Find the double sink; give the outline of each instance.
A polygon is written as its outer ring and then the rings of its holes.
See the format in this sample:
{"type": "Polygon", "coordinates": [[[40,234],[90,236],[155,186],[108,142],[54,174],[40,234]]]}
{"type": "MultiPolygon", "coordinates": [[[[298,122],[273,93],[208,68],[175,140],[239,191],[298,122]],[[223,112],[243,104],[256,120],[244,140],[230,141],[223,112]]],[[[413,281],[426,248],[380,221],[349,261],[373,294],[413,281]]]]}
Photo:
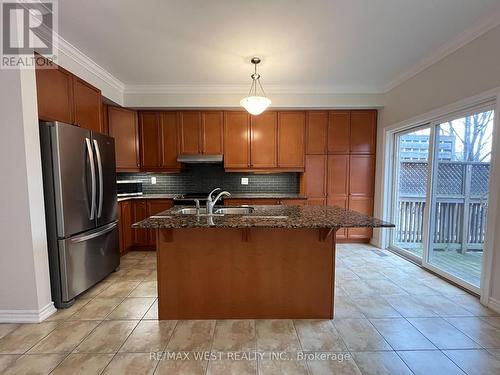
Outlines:
{"type": "Polygon", "coordinates": [[[288,216],[276,215],[250,215],[254,213],[255,209],[254,207],[246,207],[222,207],[218,208],[214,207],[212,214],[208,214],[206,208],[202,207],[198,208],[190,207],[179,208],[178,210],[171,211],[172,214],[177,215],[211,216],[237,215],[241,215],[242,219],[263,219],[284,220],[288,219],[288,216]]]}

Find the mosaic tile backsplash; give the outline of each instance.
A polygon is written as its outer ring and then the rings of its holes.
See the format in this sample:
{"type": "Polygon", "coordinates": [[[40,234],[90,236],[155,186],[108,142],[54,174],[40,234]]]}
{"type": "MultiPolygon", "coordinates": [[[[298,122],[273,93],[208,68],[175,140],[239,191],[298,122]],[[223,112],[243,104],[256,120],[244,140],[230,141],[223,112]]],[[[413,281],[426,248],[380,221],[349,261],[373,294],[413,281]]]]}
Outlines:
{"type": "Polygon", "coordinates": [[[251,174],[253,173],[231,173],[225,172],[222,164],[188,164],[184,170],[180,173],[173,174],[161,173],[118,173],[117,180],[143,180],[143,194],[172,194],[198,193],[211,191],[214,187],[220,187],[224,190],[235,193],[299,193],[299,173],[251,174]],[[249,179],[248,185],[241,185],[241,177],[245,177],[249,179]],[[151,177],[156,177],[156,184],[151,184],[151,177]]]}

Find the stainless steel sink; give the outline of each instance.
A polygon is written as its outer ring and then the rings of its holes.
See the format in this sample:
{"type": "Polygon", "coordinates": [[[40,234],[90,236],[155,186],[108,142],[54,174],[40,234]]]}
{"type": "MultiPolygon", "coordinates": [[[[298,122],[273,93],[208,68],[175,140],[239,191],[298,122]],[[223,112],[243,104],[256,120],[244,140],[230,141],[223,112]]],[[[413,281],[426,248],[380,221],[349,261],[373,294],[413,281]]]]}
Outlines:
{"type": "Polygon", "coordinates": [[[176,211],[176,214],[190,215],[203,214],[207,215],[207,211],[206,208],[201,208],[198,210],[195,208],[183,208],[176,211]]]}
{"type": "Polygon", "coordinates": [[[216,208],[214,209],[214,213],[218,214],[239,215],[251,214],[254,210],[254,208],[252,207],[225,207],[221,208],[216,208]]]}

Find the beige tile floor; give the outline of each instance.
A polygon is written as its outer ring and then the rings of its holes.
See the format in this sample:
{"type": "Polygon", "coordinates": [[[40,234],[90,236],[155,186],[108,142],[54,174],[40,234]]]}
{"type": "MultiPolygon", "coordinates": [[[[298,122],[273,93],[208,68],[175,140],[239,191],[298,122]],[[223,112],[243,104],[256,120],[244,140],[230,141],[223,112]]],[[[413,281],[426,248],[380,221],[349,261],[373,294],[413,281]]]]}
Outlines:
{"type": "Polygon", "coordinates": [[[335,320],[273,320],[157,321],[156,258],[153,252],[132,252],[123,257],[121,269],[80,297],[71,308],[59,311],[41,324],[0,324],[0,373],[13,374],[308,374],[500,374],[500,315],[480,305],[477,299],[389,252],[381,251],[367,245],[338,245],[336,283],[335,320]],[[176,359],[155,360],[150,358],[150,352],[164,352],[176,354],[176,359]],[[277,353],[278,358],[270,358],[270,352],[277,353]],[[262,356],[252,356],[257,350],[262,356]]]}

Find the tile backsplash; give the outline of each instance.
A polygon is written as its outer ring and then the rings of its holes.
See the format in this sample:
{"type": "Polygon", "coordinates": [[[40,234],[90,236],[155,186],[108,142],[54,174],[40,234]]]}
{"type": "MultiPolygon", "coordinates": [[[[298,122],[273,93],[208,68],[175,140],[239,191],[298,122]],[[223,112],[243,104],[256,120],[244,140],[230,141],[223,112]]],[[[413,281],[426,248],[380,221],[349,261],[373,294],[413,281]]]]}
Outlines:
{"type": "Polygon", "coordinates": [[[165,173],[118,173],[117,178],[120,180],[130,179],[143,181],[143,188],[144,194],[179,193],[179,194],[190,193],[202,193],[211,191],[214,187],[219,187],[230,192],[237,193],[299,193],[300,178],[299,173],[275,173],[271,174],[231,173],[225,172],[224,168],[222,164],[188,164],[184,170],[180,173],[171,174],[165,173]],[[248,178],[248,185],[241,185],[241,180],[242,176],[248,178]],[[156,177],[156,184],[151,184],[151,177],[156,177]]]}

